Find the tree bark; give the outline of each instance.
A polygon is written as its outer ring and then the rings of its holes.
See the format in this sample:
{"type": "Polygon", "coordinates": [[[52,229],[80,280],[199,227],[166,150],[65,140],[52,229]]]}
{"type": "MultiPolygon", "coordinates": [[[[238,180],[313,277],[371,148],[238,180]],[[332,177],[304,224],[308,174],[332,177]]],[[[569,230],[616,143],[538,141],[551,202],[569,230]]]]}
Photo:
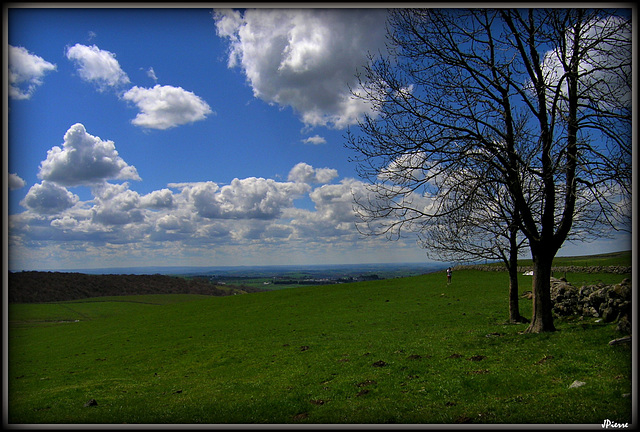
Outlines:
{"type": "Polygon", "coordinates": [[[513,324],[527,322],[528,320],[521,316],[519,312],[519,291],[518,276],[517,267],[513,268],[509,268],[509,322],[513,324]]]}
{"type": "Polygon", "coordinates": [[[510,242],[509,255],[507,266],[509,277],[509,322],[514,324],[526,322],[528,321],[519,314],[519,297],[518,266],[518,255],[519,249],[517,236],[518,232],[518,228],[516,224],[512,224],[509,228],[509,244],[510,242]]]}
{"type": "Polygon", "coordinates": [[[548,254],[536,253],[532,254],[533,262],[533,279],[532,283],[533,303],[533,312],[531,322],[525,333],[533,333],[552,332],[556,330],[554,324],[550,290],[551,284],[550,280],[551,276],[553,257],[556,254],[548,254]]]}

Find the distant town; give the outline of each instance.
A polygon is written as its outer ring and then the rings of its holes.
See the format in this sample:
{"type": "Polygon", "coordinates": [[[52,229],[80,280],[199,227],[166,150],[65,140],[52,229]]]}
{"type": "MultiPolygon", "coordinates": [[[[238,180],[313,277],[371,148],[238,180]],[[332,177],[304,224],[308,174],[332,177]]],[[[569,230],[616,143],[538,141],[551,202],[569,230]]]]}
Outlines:
{"type": "MultiPolygon", "coordinates": [[[[322,285],[357,282],[377,280],[386,278],[381,277],[377,274],[364,274],[356,276],[328,277],[303,277],[295,278],[287,276],[273,276],[271,280],[266,280],[261,283],[265,285],[322,285]]],[[[213,276],[195,276],[193,277],[205,278],[209,281],[220,285],[224,285],[227,283],[227,279],[232,280],[235,284],[245,279],[251,280],[256,279],[249,277],[245,278],[241,277],[213,276]]]]}
{"type": "Polygon", "coordinates": [[[366,264],[344,265],[292,266],[238,267],[229,267],[210,270],[202,269],[198,272],[191,271],[179,274],[179,276],[206,280],[217,285],[225,285],[248,286],[267,289],[277,289],[289,287],[312,285],[325,285],[347,283],[414,276],[438,271],[446,267],[439,263],[396,263],[392,264],[366,264]]]}

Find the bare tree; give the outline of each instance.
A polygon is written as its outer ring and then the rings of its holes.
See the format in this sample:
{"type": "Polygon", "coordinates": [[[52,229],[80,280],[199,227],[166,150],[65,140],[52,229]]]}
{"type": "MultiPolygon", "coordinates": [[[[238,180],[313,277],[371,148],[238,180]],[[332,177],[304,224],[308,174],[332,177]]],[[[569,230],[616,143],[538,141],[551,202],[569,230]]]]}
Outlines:
{"type": "Polygon", "coordinates": [[[581,232],[584,238],[601,236],[611,229],[626,229],[630,220],[631,170],[631,25],[629,11],[573,9],[393,9],[388,29],[390,55],[382,58],[373,57],[359,78],[365,90],[357,95],[373,105],[377,112],[360,122],[357,134],[349,130],[347,146],[355,150],[359,175],[369,180],[370,199],[356,203],[369,232],[397,236],[405,229],[420,232],[421,227],[432,226],[465,209],[489,185],[503,187],[515,211],[512,221],[526,238],[533,261],[533,316],[527,332],[554,331],[549,282],[553,258],[572,232],[581,232]],[[464,172],[464,184],[458,182],[464,172]]]}
{"type": "MultiPolygon", "coordinates": [[[[428,257],[436,260],[475,263],[484,260],[499,260],[504,264],[509,276],[509,293],[508,297],[509,313],[508,321],[515,324],[529,321],[520,315],[519,304],[518,259],[521,252],[527,245],[525,237],[521,235],[517,219],[518,215],[505,187],[501,187],[489,173],[484,173],[487,178],[494,180],[486,182],[470,196],[463,207],[457,207],[452,200],[444,204],[454,207],[438,219],[436,224],[425,221],[418,233],[420,246],[426,250],[428,257]]],[[[468,184],[465,180],[456,180],[458,185],[468,184]]]]}

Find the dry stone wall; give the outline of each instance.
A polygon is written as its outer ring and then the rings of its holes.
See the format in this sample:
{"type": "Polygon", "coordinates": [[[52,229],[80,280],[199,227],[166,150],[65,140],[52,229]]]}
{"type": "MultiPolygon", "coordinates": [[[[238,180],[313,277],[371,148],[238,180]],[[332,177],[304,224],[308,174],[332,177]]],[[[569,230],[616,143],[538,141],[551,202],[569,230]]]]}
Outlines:
{"type": "MultiPolygon", "coordinates": [[[[578,316],[583,317],[592,317],[601,319],[605,322],[618,322],[617,329],[622,332],[631,334],[632,306],[632,281],[626,277],[620,284],[608,285],[601,283],[594,285],[585,285],[578,288],[570,284],[563,278],[558,279],[551,277],[551,298],[553,306],[553,312],[556,317],[578,316]]],[[[630,274],[632,270],[631,266],[563,266],[561,267],[553,267],[553,273],[599,273],[630,274]]],[[[505,265],[473,265],[459,267],[459,269],[468,269],[499,272],[506,271],[505,265]]],[[[522,266],[517,269],[519,274],[533,271],[531,266],[522,266]]],[[[522,295],[527,298],[531,298],[533,294],[529,291],[522,295]]]]}
{"type": "MultiPolygon", "coordinates": [[[[628,266],[559,266],[551,268],[554,273],[602,273],[625,274],[630,274],[632,271],[632,267],[628,266]]],[[[467,269],[485,271],[503,272],[508,270],[504,265],[466,265],[453,268],[458,270],[467,269]]],[[[518,273],[523,273],[533,271],[533,266],[518,266],[518,273]]]]}
{"type": "Polygon", "coordinates": [[[617,285],[606,285],[602,283],[595,285],[586,285],[579,288],[572,285],[564,279],[551,278],[551,297],[553,305],[553,314],[559,317],[577,315],[585,317],[601,318],[605,322],[618,322],[618,330],[628,333],[631,331],[632,287],[631,280],[627,278],[617,285]]]}

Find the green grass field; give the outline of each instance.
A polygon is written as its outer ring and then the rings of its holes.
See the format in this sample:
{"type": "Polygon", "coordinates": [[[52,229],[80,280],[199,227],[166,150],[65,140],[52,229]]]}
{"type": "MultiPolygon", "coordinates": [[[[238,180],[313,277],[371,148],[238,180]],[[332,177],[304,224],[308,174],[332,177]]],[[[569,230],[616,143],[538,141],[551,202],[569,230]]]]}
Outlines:
{"type": "MultiPolygon", "coordinates": [[[[606,418],[619,423],[631,423],[632,361],[630,344],[608,345],[608,341],[621,336],[612,325],[589,319],[556,320],[557,332],[546,334],[519,334],[527,325],[506,325],[508,274],[467,270],[456,272],[450,287],[441,273],[363,283],[307,287],[226,297],[186,296],[144,296],[105,298],[46,304],[9,304],[9,424],[189,423],[228,424],[434,424],[467,423],[517,424],[544,423],[569,424],[602,424],[606,418]],[[568,388],[576,379],[587,384],[577,388],[568,388]],[[84,406],[91,398],[97,402],[96,406],[84,406]]],[[[625,275],[567,275],[588,282],[611,278],[618,283],[625,275]]],[[[520,299],[521,314],[531,317],[531,300],[520,299]]],[[[521,276],[521,293],[530,289],[531,277],[521,276]]]]}

